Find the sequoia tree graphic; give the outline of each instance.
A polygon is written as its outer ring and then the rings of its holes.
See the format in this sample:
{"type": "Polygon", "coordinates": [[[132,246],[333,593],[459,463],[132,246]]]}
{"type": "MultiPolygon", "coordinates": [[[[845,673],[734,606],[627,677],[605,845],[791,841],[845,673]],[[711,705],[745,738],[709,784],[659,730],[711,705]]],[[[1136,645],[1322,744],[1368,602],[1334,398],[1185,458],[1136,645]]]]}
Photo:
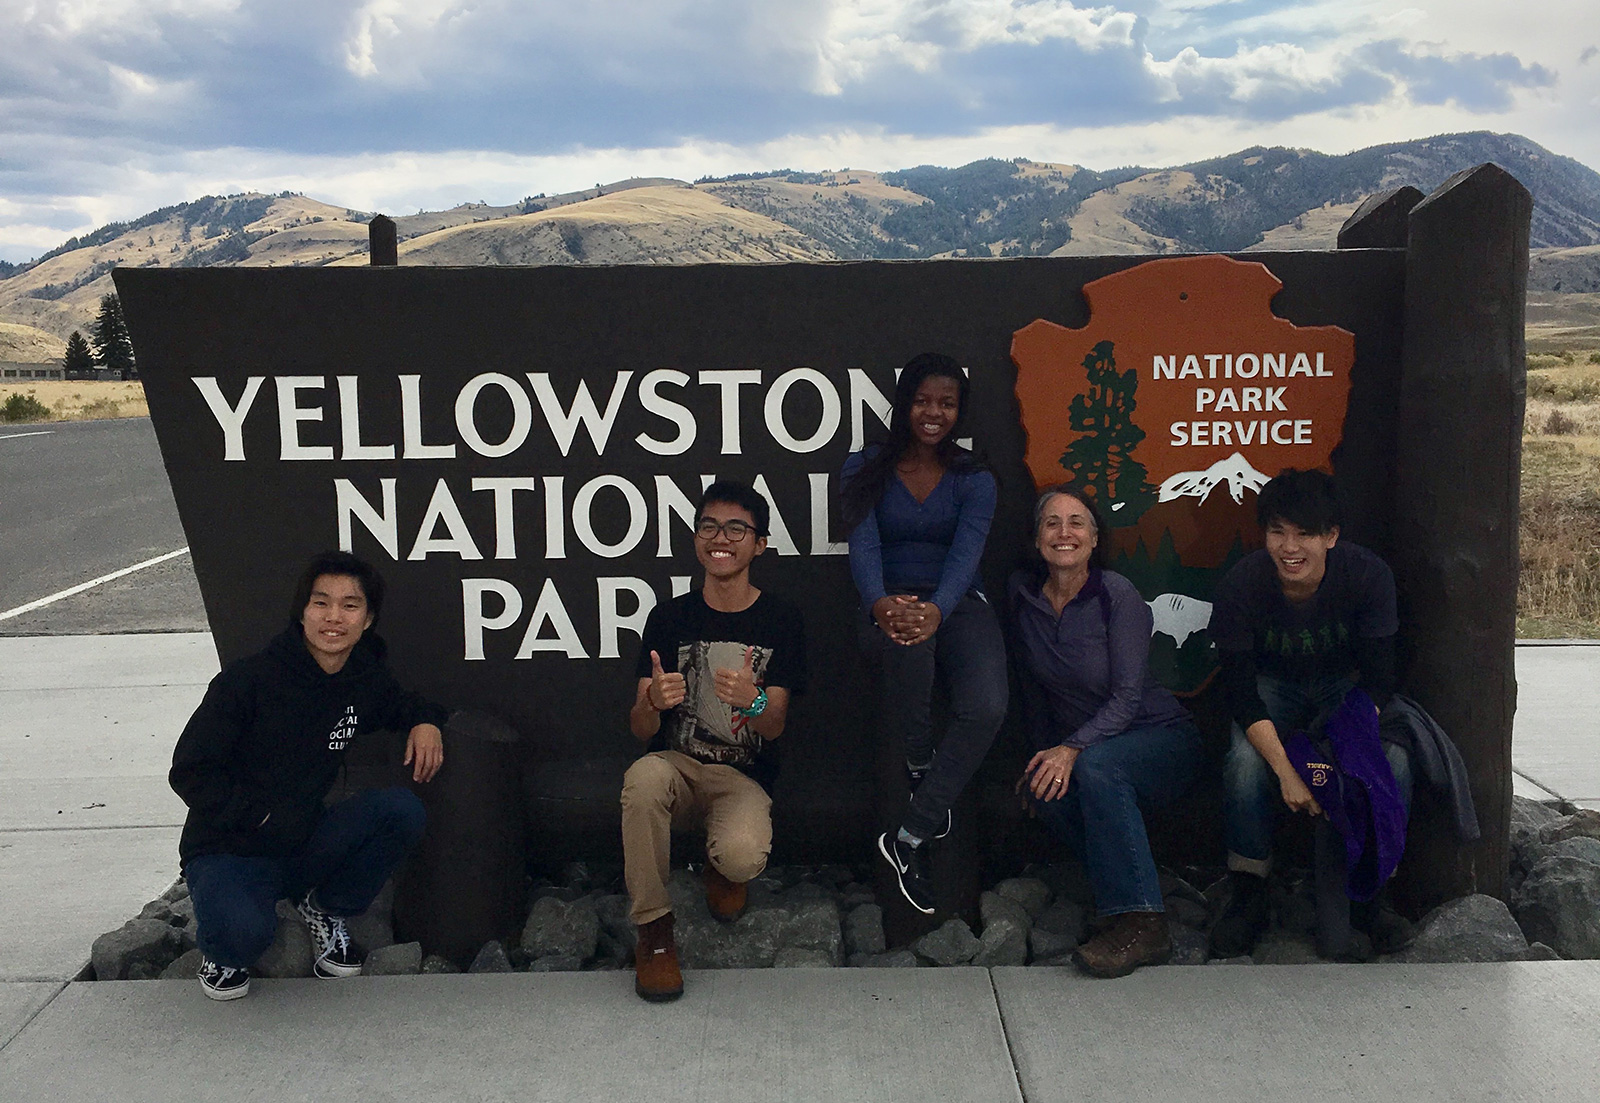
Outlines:
{"type": "Polygon", "coordinates": [[[1156,489],[1148,483],[1146,469],[1132,454],[1147,434],[1132,421],[1138,380],[1136,370],[1118,371],[1114,355],[1114,341],[1097,342],[1082,362],[1087,374],[1088,389],[1074,397],[1069,406],[1069,425],[1082,434],[1069,445],[1059,460],[1074,485],[1092,493],[1111,527],[1131,526],[1156,500],[1156,489]]]}

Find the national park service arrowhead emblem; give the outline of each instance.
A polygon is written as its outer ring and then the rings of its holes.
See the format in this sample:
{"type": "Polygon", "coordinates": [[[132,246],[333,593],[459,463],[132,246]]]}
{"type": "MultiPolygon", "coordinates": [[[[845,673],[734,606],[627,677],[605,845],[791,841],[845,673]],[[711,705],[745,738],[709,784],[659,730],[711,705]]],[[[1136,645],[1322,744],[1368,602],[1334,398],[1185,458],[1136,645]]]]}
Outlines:
{"type": "Polygon", "coordinates": [[[1354,357],[1354,334],[1334,326],[1300,327],[1271,313],[1270,302],[1284,284],[1263,264],[1210,255],[1153,260],[1084,285],[1091,321],[1079,330],[1038,319],[1014,334],[1011,353],[1018,370],[1016,390],[1028,439],[1026,462],[1038,487],[1070,482],[1093,495],[1109,527],[1111,567],[1137,584],[1156,616],[1151,665],[1167,686],[1184,693],[1201,687],[1216,667],[1207,632],[1212,590],[1224,572],[1259,540],[1254,519],[1254,493],[1284,467],[1327,468],[1342,434],[1354,357]]]}

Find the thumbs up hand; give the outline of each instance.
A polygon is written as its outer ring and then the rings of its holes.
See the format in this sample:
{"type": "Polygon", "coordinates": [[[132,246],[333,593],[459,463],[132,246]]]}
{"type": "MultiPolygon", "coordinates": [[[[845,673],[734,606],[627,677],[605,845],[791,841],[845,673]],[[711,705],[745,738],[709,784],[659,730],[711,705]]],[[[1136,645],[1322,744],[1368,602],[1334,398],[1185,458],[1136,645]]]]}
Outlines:
{"type": "Polygon", "coordinates": [[[653,649],[650,653],[652,666],[651,683],[647,694],[651,706],[658,711],[665,711],[677,706],[685,699],[686,693],[685,680],[681,673],[669,673],[664,670],[658,652],[653,649]]]}
{"type": "Polygon", "coordinates": [[[738,709],[750,708],[759,694],[753,667],[755,651],[754,647],[746,647],[743,666],[738,669],[720,668],[713,670],[714,690],[717,698],[724,703],[738,709]]]}

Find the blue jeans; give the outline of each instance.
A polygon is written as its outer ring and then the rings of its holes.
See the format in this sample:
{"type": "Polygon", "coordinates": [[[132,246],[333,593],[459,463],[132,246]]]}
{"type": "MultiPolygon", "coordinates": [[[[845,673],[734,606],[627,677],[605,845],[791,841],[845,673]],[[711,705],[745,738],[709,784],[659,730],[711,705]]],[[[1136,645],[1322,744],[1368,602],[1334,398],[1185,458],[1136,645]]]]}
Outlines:
{"type": "MultiPolygon", "coordinates": [[[[1269,872],[1273,835],[1279,816],[1286,810],[1277,776],[1247,739],[1243,730],[1235,723],[1223,771],[1225,803],[1225,835],[1229,869],[1265,876],[1269,872]]],[[[1355,685],[1354,674],[1308,682],[1295,682],[1264,675],[1257,676],[1258,691],[1281,740],[1295,731],[1307,729],[1317,717],[1338,705],[1355,685]]],[[[1403,800],[1409,807],[1412,784],[1409,757],[1401,747],[1386,742],[1383,747],[1403,800]]]]}
{"type": "Polygon", "coordinates": [[[297,853],[285,858],[247,857],[229,854],[206,854],[189,859],[184,871],[194,905],[199,948],[207,958],[224,967],[247,968],[271,945],[277,930],[276,903],[285,897],[297,899],[314,889],[317,906],[334,915],[353,916],[364,912],[412,846],[421,838],[426,818],[422,803],[409,789],[397,787],[363,792],[327,809],[307,843],[297,853]]]}
{"type": "Polygon", "coordinates": [[[1134,728],[1084,749],[1074,762],[1066,794],[1055,801],[1034,801],[1039,817],[1083,859],[1100,915],[1164,911],[1159,875],[1151,853],[1142,812],[1182,797],[1200,768],[1203,758],[1201,733],[1191,721],[1184,720],[1164,725],[1134,728]]]}
{"type": "Polygon", "coordinates": [[[909,647],[895,643],[873,624],[869,630],[882,664],[880,717],[891,738],[903,740],[907,764],[932,767],[913,795],[901,826],[924,840],[944,829],[946,815],[984,759],[1005,716],[1009,695],[1005,645],[994,612],[986,600],[970,594],[963,596],[930,639],[909,647]],[[936,677],[945,684],[951,714],[942,742],[934,749],[931,706],[936,677]]]}

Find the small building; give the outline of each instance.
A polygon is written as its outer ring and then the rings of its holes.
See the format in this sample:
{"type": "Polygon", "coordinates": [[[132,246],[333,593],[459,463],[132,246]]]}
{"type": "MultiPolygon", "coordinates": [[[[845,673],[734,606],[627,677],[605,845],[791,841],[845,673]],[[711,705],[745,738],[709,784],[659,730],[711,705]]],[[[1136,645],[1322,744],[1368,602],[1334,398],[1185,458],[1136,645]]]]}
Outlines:
{"type": "Polygon", "coordinates": [[[36,363],[0,362],[0,381],[43,380],[62,380],[65,372],[59,363],[36,363]]]}

